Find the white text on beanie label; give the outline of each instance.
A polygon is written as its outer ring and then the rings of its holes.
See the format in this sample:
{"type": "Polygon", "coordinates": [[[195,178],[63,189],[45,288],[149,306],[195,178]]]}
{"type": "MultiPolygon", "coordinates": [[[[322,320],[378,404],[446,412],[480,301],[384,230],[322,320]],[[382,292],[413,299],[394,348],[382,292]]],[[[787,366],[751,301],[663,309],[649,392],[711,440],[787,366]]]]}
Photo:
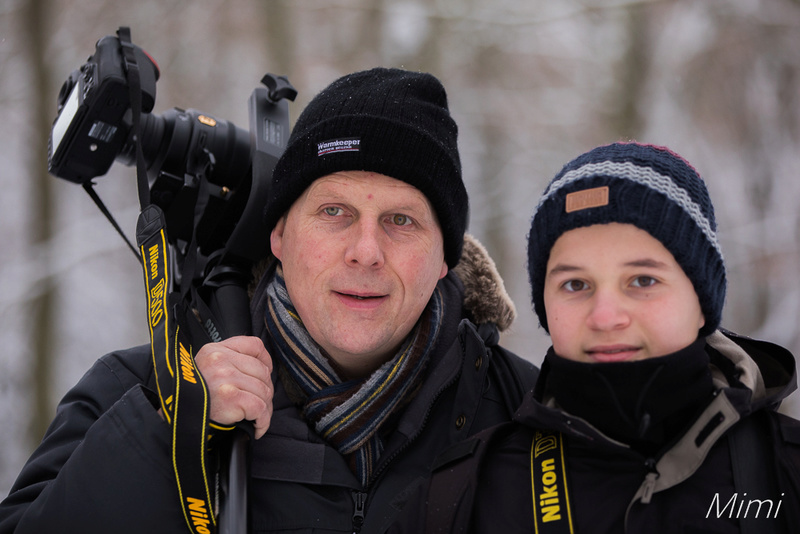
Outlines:
{"type": "Polygon", "coordinates": [[[360,138],[342,138],[344,139],[329,140],[318,143],[318,156],[321,156],[333,153],[344,152],[350,152],[359,151],[360,147],[360,138]]]}

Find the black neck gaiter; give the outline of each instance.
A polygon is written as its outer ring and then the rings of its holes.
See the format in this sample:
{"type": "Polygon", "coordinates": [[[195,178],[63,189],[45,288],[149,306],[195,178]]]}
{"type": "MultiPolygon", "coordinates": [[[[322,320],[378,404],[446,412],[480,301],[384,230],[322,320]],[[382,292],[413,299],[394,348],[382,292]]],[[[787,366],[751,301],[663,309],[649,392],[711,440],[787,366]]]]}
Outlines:
{"type": "Polygon", "coordinates": [[[630,362],[602,363],[588,363],[569,360],[556,355],[551,347],[546,356],[543,368],[546,373],[545,394],[553,396],[564,411],[584,419],[609,437],[627,444],[644,455],[652,455],[684,432],[694,421],[709,400],[714,391],[709,366],[709,357],[704,349],[705,339],[701,338],[685,348],[669,355],[630,362]]]}

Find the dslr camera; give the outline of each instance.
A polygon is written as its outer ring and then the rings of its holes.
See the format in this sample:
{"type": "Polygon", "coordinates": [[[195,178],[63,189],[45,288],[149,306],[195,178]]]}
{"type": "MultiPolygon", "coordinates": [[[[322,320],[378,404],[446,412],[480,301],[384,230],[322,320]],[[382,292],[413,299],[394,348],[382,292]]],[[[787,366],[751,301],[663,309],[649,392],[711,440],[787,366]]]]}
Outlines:
{"type": "Polygon", "coordinates": [[[153,113],[159,69],[156,63],[144,50],[130,42],[128,28],[121,28],[116,36],[106,36],[97,41],[95,51],[82,66],[71,73],[63,84],[57,99],[58,114],[52,125],[48,150],[48,167],[52,175],[90,188],[93,178],[106,174],[114,162],[145,167],[150,202],[160,207],[165,216],[168,240],[175,251],[174,283],[189,281],[198,288],[217,288],[232,282],[241,285],[255,262],[267,256],[269,251],[262,220],[273,169],[285,146],[290,132],[288,102],[298,94],[285,77],[267,73],[249,98],[249,130],[243,130],[230,122],[195,109],[172,108],[161,115],[153,113]],[[130,84],[132,67],[137,73],[137,83],[130,84]],[[183,268],[188,257],[192,259],[190,272],[183,268]]]}

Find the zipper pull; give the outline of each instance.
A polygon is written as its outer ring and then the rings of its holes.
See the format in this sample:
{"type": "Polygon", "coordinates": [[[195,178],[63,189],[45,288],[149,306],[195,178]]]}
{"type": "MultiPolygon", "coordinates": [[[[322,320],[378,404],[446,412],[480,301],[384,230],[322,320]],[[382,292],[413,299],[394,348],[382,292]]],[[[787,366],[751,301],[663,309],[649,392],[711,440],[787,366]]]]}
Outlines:
{"type": "Polygon", "coordinates": [[[641,502],[644,504],[649,504],[651,500],[659,473],[656,469],[654,460],[648,458],[646,465],[649,471],[645,477],[645,480],[642,487],[642,491],[641,502]]]}
{"type": "Polygon", "coordinates": [[[354,502],[354,511],[352,519],[353,523],[353,534],[357,534],[360,533],[365,517],[365,506],[367,495],[366,493],[354,491],[352,495],[354,502]]]}

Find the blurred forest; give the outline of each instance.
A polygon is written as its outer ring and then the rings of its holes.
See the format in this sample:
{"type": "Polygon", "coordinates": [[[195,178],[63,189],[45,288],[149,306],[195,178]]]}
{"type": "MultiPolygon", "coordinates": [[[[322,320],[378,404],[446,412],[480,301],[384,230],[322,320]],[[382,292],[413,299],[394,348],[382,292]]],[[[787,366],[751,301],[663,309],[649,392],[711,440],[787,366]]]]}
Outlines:
{"type": "MultiPolygon", "coordinates": [[[[161,69],[155,113],[175,107],[198,109],[248,129],[247,100],[265,72],[287,75],[300,94],[290,108],[293,121],[311,97],[341,74],[380,65],[432,72],[444,82],[460,132],[459,144],[471,205],[470,232],[483,242],[493,256],[517,305],[518,320],[502,342],[538,364],[549,343],[530,309],[525,260],[526,235],[535,201],[547,182],[568,160],[597,145],[628,138],[670,147],[691,161],[707,182],[717,210],[719,233],[729,273],[729,291],[722,325],[741,333],[771,340],[800,353],[800,1],[791,0],[135,0],[0,0],[0,186],[0,226],[7,241],[0,251],[0,377],[0,496],[5,496],[19,469],[42,435],[59,400],[102,353],[148,341],[140,265],[81,188],[47,174],[47,141],[61,83],[93,53],[96,40],[124,25],[132,28],[133,41],[155,58],[161,69]]],[[[131,239],[138,210],[134,169],[118,163],[96,182],[99,193],[131,239]]],[[[783,411],[800,416],[799,393],[784,404],[783,411]]]]}

